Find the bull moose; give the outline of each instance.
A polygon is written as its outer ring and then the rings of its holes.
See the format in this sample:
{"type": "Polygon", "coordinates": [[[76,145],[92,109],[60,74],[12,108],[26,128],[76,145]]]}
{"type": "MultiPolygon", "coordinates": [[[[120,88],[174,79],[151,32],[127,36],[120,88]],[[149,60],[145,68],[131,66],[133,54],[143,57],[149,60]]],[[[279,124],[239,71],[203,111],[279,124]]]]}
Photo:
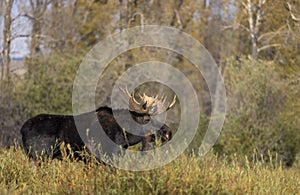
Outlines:
{"type": "Polygon", "coordinates": [[[100,139],[97,143],[101,145],[102,149],[110,156],[113,154],[119,155],[122,148],[125,149],[142,141],[142,150],[146,150],[148,142],[155,142],[158,138],[163,143],[171,139],[172,135],[171,129],[165,124],[161,123],[156,120],[151,118],[152,115],[160,114],[170,109],[176,103],[176,94],[170,103],[165,106],[166,98],[152,97],[145,94],[140,95],[140,101],[135,100],[134,93],[130,94],[127,89],[122,91],[129,104],[129,109],[124,109],[112,110],[112,108],[106,106],[100,107],[94,111],[78,115],[64,115],[42,114],[36,116],[26,121],[21,130],[23,146],[26,153],[29,157],[35,160],[40,157],[61,158],[62,156],[60,145],[63,143],[67,144],[76,157],[79,157],[80,152],[86,149],[91,152],[92,148],[85,143],[82,138],[86,131],[91,132],[86,134],[87,137],[108,137],[110,141],[114,142],[118,147],[111,149],[109,144],[104,149],[105,145],[105,139],[100,139]],[[135,123],[139,124],[138,128],[151,121],[152,130],[152,134],[147,133],[138,135],[125,131],[131,128],[136,128],[129,121],[128,116],[132,118],[135,123]],[[103,136],[97,127],[100,123],[104,133],[108,136],[103,136]],[[80,121],[79,128],[75,121],[80,121]],[[118,124],[121,123],[122,127],[118,124]]]}

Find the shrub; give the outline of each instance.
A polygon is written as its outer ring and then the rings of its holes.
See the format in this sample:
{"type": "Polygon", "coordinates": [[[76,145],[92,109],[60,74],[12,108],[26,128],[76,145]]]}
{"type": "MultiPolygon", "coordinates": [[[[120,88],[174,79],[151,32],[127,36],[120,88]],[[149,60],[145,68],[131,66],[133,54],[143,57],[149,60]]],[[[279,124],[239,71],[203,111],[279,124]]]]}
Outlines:
{"type": "Polygon", "coordinates": [[[72,95],[73,83],[76,73],[78,67],[81,59],[79,57],[69,54],[58,54],[54,53],[45,59],[35,59],[27,61],[28,71],[18,89],[18,93],[16,93],[17,99],[22,106],[25,112],[29,115],[34,115],[40,113],[59,113],[64,114],[68,113],[70,114],[72,110],[72,95]]]}
{"type": "Polygon", "coordinates": [[[299,126],[299,119],[296,123],[294,119],[299,117],[299,107],[298,112],[293,112],[292,116],[286,117],[288,107],[293,103],[289,96],[296,97],[293,91],[289,91],[284,78],[283,80],[283,68],[272,62],[260,61],[256,62],[243,58],[240,60],[233,60],[229,61],[226,71],[225,80],[227,92],[227,114],[225,123],[221,134],[221,138],[217,146],[219,152],[227,154],[237,153],[242,156],[246,155],[250,157],[253,151],[266,157],[271,156],[279,155],[279,159],[283,161],[286,165],[291,166],[300,147],[299,126]]]}

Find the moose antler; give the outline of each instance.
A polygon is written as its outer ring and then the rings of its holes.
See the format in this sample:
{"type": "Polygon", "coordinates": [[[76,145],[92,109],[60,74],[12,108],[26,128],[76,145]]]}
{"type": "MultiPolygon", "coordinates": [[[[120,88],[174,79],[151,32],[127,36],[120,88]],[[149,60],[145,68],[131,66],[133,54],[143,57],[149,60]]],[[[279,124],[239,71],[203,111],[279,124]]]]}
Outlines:
{"type": "Polygon", "coordinates": [[[140,94],[140,99],[141,97],[142,101],[147,103],[147,107],[149,108],[149,114],[154,115],[162,114],[163,113],[167,111],[171,108],[173,107],[176,102],[176,95],[174,95],[173,100],[168,104],[167,105],[165,104],[167,97],[163,95],[160,99],[158,95],[154,96],[156,97],[148,96],[144,93],[142,97],[140,94]]]}
{"type": "Polygon", "coordinates": [[[144,93],[143,96],[139,94],[140,100],[140,102],[136,100],[134,96],[134,91],[131,95],[128,91],[127,87],[124,89],[119,88],[123,94],[123,97],[126,102],[129,102],[129,109],[136,112],[141,113],[145,113],[153,115],[156,115],[161,114],[167,111],[174,106],[174,105],[176,101],[176,96],[175,94],[173,99],[169,104],[165,105],[166,99],[168,98],[163,95],[160,99],[158,95],[157,95],[153,97],[149,96],[144,93]]]}
{"type": "Polygon", "coordinates": [[[125,102],[128,103],[129,103],[129,110],[134,111],[140,113],[147,113],[150,111],[147,108],[147,102],[139,102],[135,99],[134,95],[134,91],[131,95],[128,91],[127,87],[127,85],[125,89],[120,88],[121,93],[122,91],[122,96],[125,102]]]}

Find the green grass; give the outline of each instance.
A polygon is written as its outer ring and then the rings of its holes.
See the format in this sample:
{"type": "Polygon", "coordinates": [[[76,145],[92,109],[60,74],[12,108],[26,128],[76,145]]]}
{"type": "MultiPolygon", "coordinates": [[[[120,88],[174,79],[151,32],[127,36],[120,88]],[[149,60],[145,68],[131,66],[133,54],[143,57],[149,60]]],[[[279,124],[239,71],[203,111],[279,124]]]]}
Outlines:
{"type": "Polygon", "coordinates": [[[272,163],[274,164],[256,163],[250,162],[246,159],[227,160],[226,157],[218,157],[213,154],[209,154],[204,157],[189,157],[184,154],[171,163],[163,167],[151,171],[137,172],[126,171],[112,168],[102,165],[97,165],[94,163],[85,164],[82,162],[74,162],[66,159],[62,161],[56,160],[42,163],[38,167],[26,158],[21,149],[12,150],[0,150],[0,194],[26,194],[30,193],[57,194],[65,193],[70,194],[90,194],[94,193],[101,194],[217,194],[246,194],[300,194],[300,173],[298,169],[294,168],[283,168],[280,164],[272,163]]]}

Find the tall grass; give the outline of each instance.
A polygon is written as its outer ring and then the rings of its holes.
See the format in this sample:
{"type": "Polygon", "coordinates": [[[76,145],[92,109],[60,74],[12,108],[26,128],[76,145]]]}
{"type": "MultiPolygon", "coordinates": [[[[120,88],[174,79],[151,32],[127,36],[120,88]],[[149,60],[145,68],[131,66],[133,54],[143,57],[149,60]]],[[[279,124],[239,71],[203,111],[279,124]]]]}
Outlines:
{"type": "Polygon", "coordinates": [[[33,162],[29,161],[21,149],[0,150],[0,194],[9,194],[13,193],[18,194],[28,193],[33,194],[39,193],[48,194],[57,193],[72,194],[149,194],[214,194],[218,193],[225,194],[242,194],[246,193],[253,194],[300,194],[300,170],[283,168],[280,163],[267,164],[265,163],[254,163],[246,159],[237,159],[228,161],[225,157],[218,157],[213,154],[209,154],[204,157],[191,157],[183,155],[164,167],[149,171],[139,172],[126,171],[113,168],[93,162],[86,164],[80,161],[78,162],[67,159],[41,162],[40,166],[35,166],[33,162]]]}

